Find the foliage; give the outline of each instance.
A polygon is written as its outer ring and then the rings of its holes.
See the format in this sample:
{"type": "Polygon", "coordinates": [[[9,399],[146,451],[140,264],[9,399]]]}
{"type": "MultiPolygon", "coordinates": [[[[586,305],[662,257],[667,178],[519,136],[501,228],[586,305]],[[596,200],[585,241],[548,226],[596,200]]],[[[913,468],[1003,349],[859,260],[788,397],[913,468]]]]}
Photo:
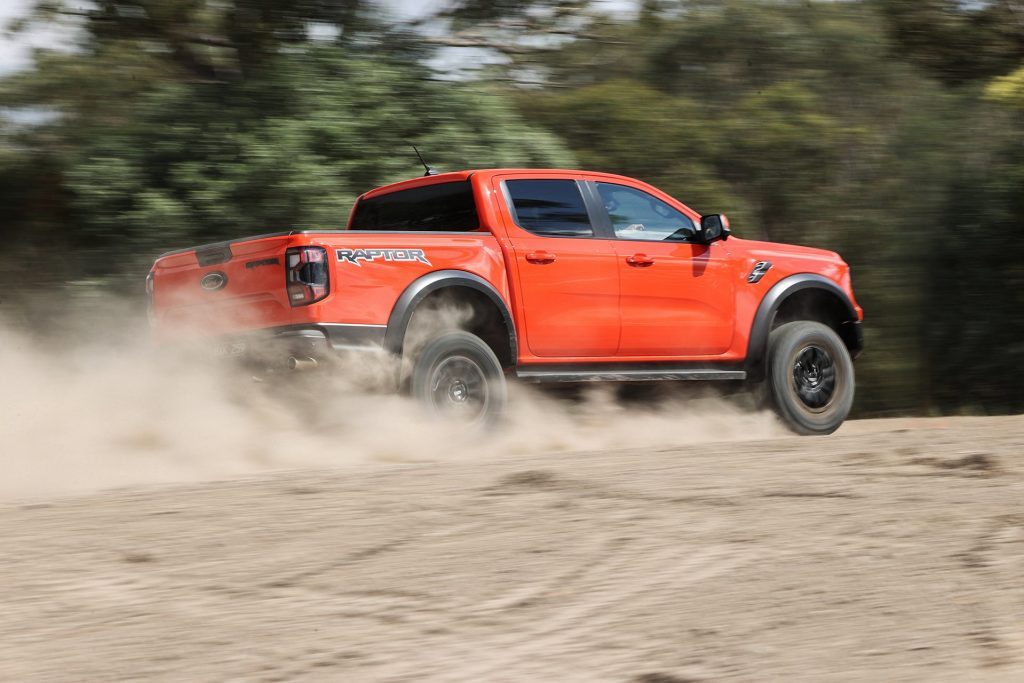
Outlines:
{"type": "MultiPolygon", "coordinates": [[[[386,39],[369,33],[342,43],[307,40],[300,50],[280,50],[268,55],[225,60],[247,64],[241,73],[212,67],[194,68],[198,57],[183,65],[174,50],[148,48],[151,31],[136,28],[135,18],[115,31],[103,20],[82,53],[41,55],[37,70],[16,75],[3,84],[6,101],[60,112],[52,122],[7,135],[9,154],[30,149],[60,171],[58,177],[35,177],[72,223],[59,240],[81,258],[81,270],[103,272],[127,258],[144,268],[156,253],[178,246],[292,227],[337,227],[344,222],[353,199],[368,188],[422,172],[409,144],[418,144],[433,164],[446,168],[489,165],[558,166],[574,163],[562,143],[549,133],[527,125],[508,103],[481,83],[440,83],[419,63],[386,53],[386,39]],[[360,41],[372,42],[385,54],[368,57],[360,41]]],[[[0,187],[16,185],[25,164],[11,163],[0,187]]],[[[15,220],[5,226],[11,238],[25,227],[15,220]]],[[[204,5],[188,0],[179,15],[204,5]]],[[[280,20],[284,28],[292,27],[297,19],[280,20]]],[[[239,2],[231,14],[242,12],[246,3],[239,2]]],[[[190,33],[184,29],[172,29],[172,36],[190,33]]],[[[309,19],[324,17],[310,10],[309,19]]]]}
{"type": "Polygon", "coordinates": [[[987,0],[983,1],[945,0],[877,0],[893,39],[893,52],[922,66],[947,83],[964,83],[1001,74],[1019,65],[1024,52],[1024,3],[1019,0],[987,0]]]}
{"type": "Polygon", "coordinates": [[[994,79],[986,88],[986,94],[988,99],[1024,109],[1024,66],[1011,73],[994,79]]]}

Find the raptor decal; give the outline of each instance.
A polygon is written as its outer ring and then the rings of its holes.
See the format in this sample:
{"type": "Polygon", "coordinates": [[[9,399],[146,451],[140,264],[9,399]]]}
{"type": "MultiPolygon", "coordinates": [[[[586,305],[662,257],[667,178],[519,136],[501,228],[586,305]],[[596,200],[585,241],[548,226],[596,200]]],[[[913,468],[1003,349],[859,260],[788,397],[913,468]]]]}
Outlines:
{"type": "Polygon", "coordinates": [[[389,262],[418,262],[430,266],[430,262],[427,258],[423,249],[393,249],[362,248],[358,249],[336,249],[338,263],[349,263],[361,267],[363,261],[370,262],[381,260],[389,262]]]}

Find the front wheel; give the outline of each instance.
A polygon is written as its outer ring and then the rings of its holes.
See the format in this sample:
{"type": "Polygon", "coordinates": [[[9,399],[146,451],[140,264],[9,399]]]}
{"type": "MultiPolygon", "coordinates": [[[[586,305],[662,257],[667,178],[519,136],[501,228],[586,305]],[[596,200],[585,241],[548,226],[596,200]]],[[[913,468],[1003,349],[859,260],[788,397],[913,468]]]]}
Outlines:
{"type": "Polygon", "coordinates": [[[852,406],[855,386],[853,364],[847,349],[837,334],[830,328],[820,323],[808,321],[798,321],[782,325],[771,332],[768,347],[768,380],[772,401],[777,413],[794,432],[808,435],[829,434],[835,431],[847,417],[852,406]]]}
{"type": "Polygon", "coordinates": [[[491,348],[479,337],[463,331],[452,331],[444,334],[428,342],[419,352],[413,365],[411,383],[413,396],[433,415],[458,422],[473,428],[485,428],[493,426],[501,416],[507,400],[506,380],[500,363],[491,348]]]}

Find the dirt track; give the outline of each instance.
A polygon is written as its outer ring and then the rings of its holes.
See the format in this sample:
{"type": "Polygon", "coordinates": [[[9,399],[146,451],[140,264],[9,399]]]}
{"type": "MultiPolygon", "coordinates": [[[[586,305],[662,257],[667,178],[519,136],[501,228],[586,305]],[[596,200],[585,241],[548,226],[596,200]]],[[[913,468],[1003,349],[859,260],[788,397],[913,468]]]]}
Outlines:
{"type": "Polygon", "coordinates": [[[777,680],[1024,680],[1024,417],[981,419],[898,420],[851,423],[833,437],[702,444],[664,450],[624,450],[510,458],[293,473],[197,485],[127,490],[0,508],[0,679],[74,681],[133,679],[199,681],[246,680],[630,681],[777,680]]]}

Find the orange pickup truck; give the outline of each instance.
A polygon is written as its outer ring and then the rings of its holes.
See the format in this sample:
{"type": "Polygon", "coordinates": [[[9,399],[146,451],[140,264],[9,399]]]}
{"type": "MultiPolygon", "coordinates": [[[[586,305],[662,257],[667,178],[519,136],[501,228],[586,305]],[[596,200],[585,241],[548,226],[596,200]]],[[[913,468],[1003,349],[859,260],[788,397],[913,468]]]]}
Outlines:
{"type": "Polygon", "coordinates": [[[834,432],[848,415],[854,395],[853,360],[862,350],[861,312],[852,290],[848,266],[835,252],[732,238],[725,216],[700,214],[648,184],[621,176],[584,171],[499,169],[432,174],[375,189],[357,198],[345,230],[299,230],[267,234],[170,252],[158,258],[147,278],[152,326],[158,340],[173,341],[200,334],[246,355],[256,351],[298,368],[323,363],[340,351],[383,351],[405,360],[402,385],[437,413],[487,423],[497,418],[505,403],[506,381],[551,382],[678,380],[734,380],[764,387],[780,417],[797,433],[820,434],[834,432]],[[413,329],[447,305],[462,309],[457,328],[436,327],[413,343],[413,329]]]}

